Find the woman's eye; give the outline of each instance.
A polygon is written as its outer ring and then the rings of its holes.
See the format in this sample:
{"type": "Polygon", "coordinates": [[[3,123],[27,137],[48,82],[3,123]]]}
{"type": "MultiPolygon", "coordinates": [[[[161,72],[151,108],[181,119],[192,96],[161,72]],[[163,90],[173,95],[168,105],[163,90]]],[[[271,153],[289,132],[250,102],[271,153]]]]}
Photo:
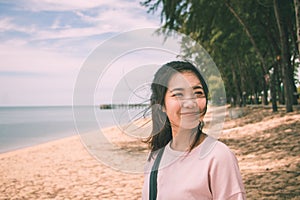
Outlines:
{"type": "Polygon", "coordinates": [[[203,91],[199,91],[195,92],[196,97],[205,97],[205,95],[203,91]]]}
{"type": "Polygon", "coordinates": [[[184,95],[181,93],[176,93],[171,96],[175,97],[182,97],[184,95]]]}

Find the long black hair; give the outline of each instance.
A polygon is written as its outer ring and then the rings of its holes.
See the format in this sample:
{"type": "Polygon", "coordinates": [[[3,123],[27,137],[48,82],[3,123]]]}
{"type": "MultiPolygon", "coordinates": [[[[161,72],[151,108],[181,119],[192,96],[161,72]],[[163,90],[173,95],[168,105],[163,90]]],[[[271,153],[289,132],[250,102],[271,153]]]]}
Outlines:
{"type": "MultiPolygon", "coordinates": [[[[152,113],[152,132],[150,137],[145,141],[148,143],[151,150],[151,155],[156,151],[167,145],[172,139],[172,131],[170,122],[165,112],[162,111],[162,109],[165,105],[165,96],[168,89],[167,87],[170,80],[175,73],[191,72],[196,75],[202,84],[206,99],[206,105],[204,110],[202,113],[203,117],[205,115],[207,108],[208,93],[209,93],[207,85],[203,77],[195,66],[189,62],[183,61],[173,61],[163,65],[156,73],[152,82],[151,87],[152,94],[150,100],[150,106],[152,113]]],[[[199,122],[198,129],[194,140],[190,148],[191,151],[196,145],[202,133],[202,122],[199,122]]]]}

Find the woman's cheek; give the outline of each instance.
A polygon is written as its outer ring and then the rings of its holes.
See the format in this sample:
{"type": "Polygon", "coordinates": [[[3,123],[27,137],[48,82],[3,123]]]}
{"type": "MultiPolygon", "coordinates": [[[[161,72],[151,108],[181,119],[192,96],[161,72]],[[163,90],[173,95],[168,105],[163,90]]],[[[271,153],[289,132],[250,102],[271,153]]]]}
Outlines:
{"type": "Polygon", "coordinates": [[[166,110],[166,114],[168,115],[170,121],[171,120],[177,118],[178,112],[179,114],[181,109],[181,105],[180,101],[173,99],[168,101],[167,101],[165,106],[166,110]]]}
{"type": "Polygon", "coordinates": [[[205,108],[206,106],[206,99],[198,99],[198,105],[201,110],[205,108]]]}

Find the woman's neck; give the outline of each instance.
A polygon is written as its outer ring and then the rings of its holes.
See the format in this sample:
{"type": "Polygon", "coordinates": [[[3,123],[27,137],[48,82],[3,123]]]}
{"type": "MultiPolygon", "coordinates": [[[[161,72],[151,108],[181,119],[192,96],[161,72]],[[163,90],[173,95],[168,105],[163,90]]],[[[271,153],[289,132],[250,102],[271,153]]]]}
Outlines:
{"type": "Polygon", "coordinates": [[[193,142],[197,132],[197,128],[193,129],[173,129],[172,127],[172,135],[171,148],[177,151],[186,151],[190,150],[190,148],[193,142]]]}

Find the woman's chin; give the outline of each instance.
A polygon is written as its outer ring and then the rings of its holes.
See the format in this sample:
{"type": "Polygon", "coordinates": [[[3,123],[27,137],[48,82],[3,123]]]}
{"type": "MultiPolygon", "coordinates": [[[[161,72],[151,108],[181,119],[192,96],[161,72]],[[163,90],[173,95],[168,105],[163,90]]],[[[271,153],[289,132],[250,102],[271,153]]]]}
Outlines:
{"type": "Polygon", "coordinates": [[[199,125],[199,121],[197,120],[198,121],[185,120],[187,121],[183,120],[182,121],[180,124],[180,128],[183,129],[193,129],[198,127],[199,125]]]}

